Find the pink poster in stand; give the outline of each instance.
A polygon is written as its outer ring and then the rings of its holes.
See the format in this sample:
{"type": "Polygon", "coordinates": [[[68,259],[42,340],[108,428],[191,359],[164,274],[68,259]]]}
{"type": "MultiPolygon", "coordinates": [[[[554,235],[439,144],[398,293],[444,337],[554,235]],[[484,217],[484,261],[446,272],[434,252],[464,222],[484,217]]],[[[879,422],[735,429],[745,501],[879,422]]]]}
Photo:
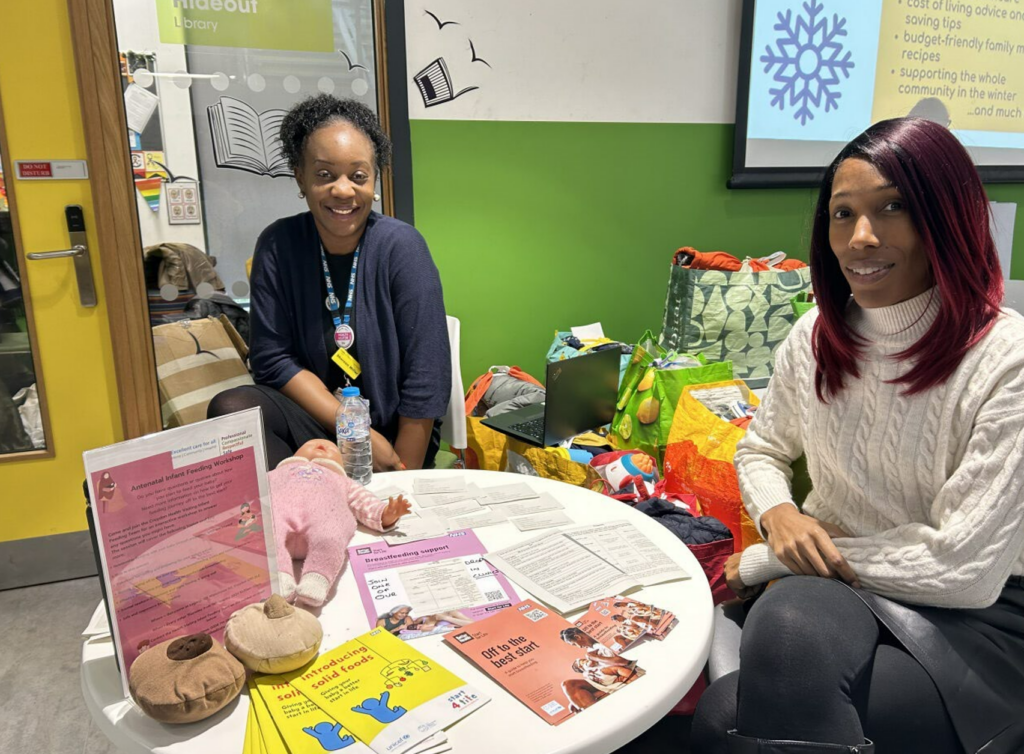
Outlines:
{"type": "Polygon", "coordinates": [[[142,651],[176,636],[205,632],[222,642],[224,625],[233,611],[271,596],[276,575],[269,490],[260,413],[254,409],[84,453],[84,458],[112,621],[112,629],[127,696],[127,670],[142,651]]]}

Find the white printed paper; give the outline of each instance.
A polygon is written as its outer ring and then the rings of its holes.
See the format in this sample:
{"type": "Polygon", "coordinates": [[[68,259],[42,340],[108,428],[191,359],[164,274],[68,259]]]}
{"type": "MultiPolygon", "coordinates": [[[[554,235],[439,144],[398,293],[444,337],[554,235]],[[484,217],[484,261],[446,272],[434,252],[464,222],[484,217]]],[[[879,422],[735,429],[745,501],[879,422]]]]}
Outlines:
{"type": "Polygon", "coordinates": [[[105,601],[100,601],[95,610],[87,626],[81,635],[87,637],[93,637],[110,634],[110,627],[105,607],[105,601]]]}
{"type": "Polygon", "coordinates": [[[507,521],[507,517],[489,509],[485,509],[485,513],[468,514],[447,519],[448,531],[454,531],[459,529],[478,528],[503,523],[507,521]]]}
{"type": "Polygon", "coordinates": [[[473,576],[469,571],[464,558],[450,558],[432,563],[413,565],[396,570],[411,606],[413,615],[429,615],[481,604],[485,602],[473,576]]]}
{"type": "Polygon", "coordinates": [[[466,491],[466,483],[464,478],[456,476],[423,478],[418,478],[413,481],[413,490],[414,494],[434,494],[460,492],[466,491]]]}
{"type": "Polygon", "coordinates": [[[141,134],[148,124],[159,102],[159,98],[153,93],[133,82],[125,91],[124,99],[128,128],[141,134]]]}
{"type": "Polygon", "coordinates": [[[392,497],[403,495],[408,499],[409,493],[395,485],[390,485],[370,492],[381,500],[387,500],[392,497]]]}
{"type": "Polygon", "coordinates": [[[526,483],[515,483],[491,487],[483,488],[477,500],[484,505],[491,505],[505,503],[513,501],[538,498],[539,494],[526,483]]]}
{"type": "Polygon", "coordinates": [[[620,520],[603,524],[591,525],[565,531],[566,535],[639,581],[640,585],[647,586],[671,580],[689,578],[689,574],[655,544],[629,522],[620,520]]]}
{"type": "Polygon", "coordinates": [[[463,500],[445,505],[437,506],[429,509],[430,513],[446,520],[454,517],[467,515],[473,513],[482,513],[487,510],[475,500],[463,500]]]}
{"type": "Polygon", "coordinates": [[[484,556],[488,561],[526,590],[543,600],[562,614],[585,606],[609,594],[615,594],[640,586],[639,582],[577,542],[558,532],[540,536],[484,556]]]}
{"type": "Polygon", "coordinates": [[[600,322],[596,322],[585,326],[571,327],[571,334],[582,341],[603,339],[605,336],[603,332],[603,328],[600,322]]]}
{"type": "Polygon", "coordinates": [[[445,521],[425,511],[422,515],[418,516],[407,514],[401,517],[394,528],[386,532],[382,536],[389,545],[396,545],[444,535],[448,531],[445,521]]]}
{"type": "Polygon", "coordinates": [[[491,506],[491,509],[509,517],[529,515],[542,512],[562,509],[564,506],[548,493],[544,493],[534,500],[523,500],[491,506]]]}
{"type": "Polygon", "coordinates": [[[553,510],[508,519],[521,531],[529,531],[574,523],[563,510],[553,510]]]}
{"type": "Polygon", "coordinates": [[[686,571],[629,522],[620,520],[597,525],[589,525],[543,535],[485,556],[487,560],[525,589],[563,613],[585,606],[605,596],[637,587],[689,577],[686,571]]]}
{"type": "Polygon", "coordinates": [[[421,494],[417,495],[416,500],[421,507],[430,508],[437,506],[442,506],[476,498],[473,493],[468,487],[462,491],[434,494],[421,494]]]}

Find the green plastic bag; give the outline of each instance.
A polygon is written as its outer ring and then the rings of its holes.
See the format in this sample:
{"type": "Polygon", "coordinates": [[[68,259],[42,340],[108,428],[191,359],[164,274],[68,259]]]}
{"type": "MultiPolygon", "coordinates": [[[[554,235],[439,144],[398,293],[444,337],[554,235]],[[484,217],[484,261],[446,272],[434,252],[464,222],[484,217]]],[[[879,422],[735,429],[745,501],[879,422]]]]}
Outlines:
{"type": "Polygon", "coordinates": [[[673,354],[660,347],[651,332],[647,331],[637,344],[620,385],[615,415],[611,427],[613,440],[619,449],[639,449],[655,458],[662,463],[676,406],[685,386],[733,380],[732,362],[709,362],[703,354],[673,354]],[[655,365],[658,360],[663,366],[655,365]]]}
{"type": "Polygon", "coordinates": [[[736,379],[743,379],[750,388],[766,387],[774,369],[774,354],[789,333],[795,318],[791,302],[793,295],[810,288],[810,267],[790,271],[738,272],[694,269],[672,263],[660,343],[663,347],[691,353],[701,353],[713,360],[732,360],[736,379]]]}
{"type": "Polygon", "coordinates": [[[815,301],[808,301],[809,292],[802,292],[791,298],[791,303],[794,314],[794,321],[798,319],[816,306],[815,301]]]}

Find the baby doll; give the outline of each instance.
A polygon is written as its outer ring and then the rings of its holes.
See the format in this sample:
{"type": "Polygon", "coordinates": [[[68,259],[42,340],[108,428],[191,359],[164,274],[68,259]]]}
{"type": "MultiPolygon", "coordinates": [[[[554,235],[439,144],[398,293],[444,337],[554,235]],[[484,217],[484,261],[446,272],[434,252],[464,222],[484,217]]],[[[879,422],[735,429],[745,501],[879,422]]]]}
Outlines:
{"type": "Polygon", "coordinates": [[[383,531],[393,526],[402,515],[410,511],[411,506],[403,496],[392,497],[386,502],[379,500],[360,485],[347,477],[341,464],[341,455],[335,444],[326,440],[312,440],[303,445],[293,457],[284,460],[269,476],[273,506],[274,526],[281,594],[287,599],[315,607],[321,606],[340,575],[345,562],[347,546],[355,533],[357,521],[376,531],[383,531]],[[293,560],[304,560],[301,577],[296,584],[293,560]]]}

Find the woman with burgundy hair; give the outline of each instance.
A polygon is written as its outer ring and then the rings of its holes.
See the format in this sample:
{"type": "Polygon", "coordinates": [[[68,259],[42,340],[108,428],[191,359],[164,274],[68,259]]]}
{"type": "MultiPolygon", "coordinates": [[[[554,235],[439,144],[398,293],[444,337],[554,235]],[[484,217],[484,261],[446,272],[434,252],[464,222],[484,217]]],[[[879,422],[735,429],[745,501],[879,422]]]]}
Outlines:
{"type": "Polygon", "coordinates": [[[741,637],[740,670],[715,681],[701,700],[691,733],[694,752],[902,752],[1007,754],[1024,751],[1024,318],[1001,308],[1003,277],[990,231],[988,198],[967,152],[947,129],[921,118],[876,123],[844,148],[826,171],[814,218],[810,260],[818,309],[800,319],[777,354],[775,377],[734,459],[745,504],[766,541],[732,557],[725,567],[728,582],[741,596],[750,597],[778,578],[750,607],[741,637]],[[790,465],[805,454],[814,489],[799,510],[792,500],[790,465]]]}

